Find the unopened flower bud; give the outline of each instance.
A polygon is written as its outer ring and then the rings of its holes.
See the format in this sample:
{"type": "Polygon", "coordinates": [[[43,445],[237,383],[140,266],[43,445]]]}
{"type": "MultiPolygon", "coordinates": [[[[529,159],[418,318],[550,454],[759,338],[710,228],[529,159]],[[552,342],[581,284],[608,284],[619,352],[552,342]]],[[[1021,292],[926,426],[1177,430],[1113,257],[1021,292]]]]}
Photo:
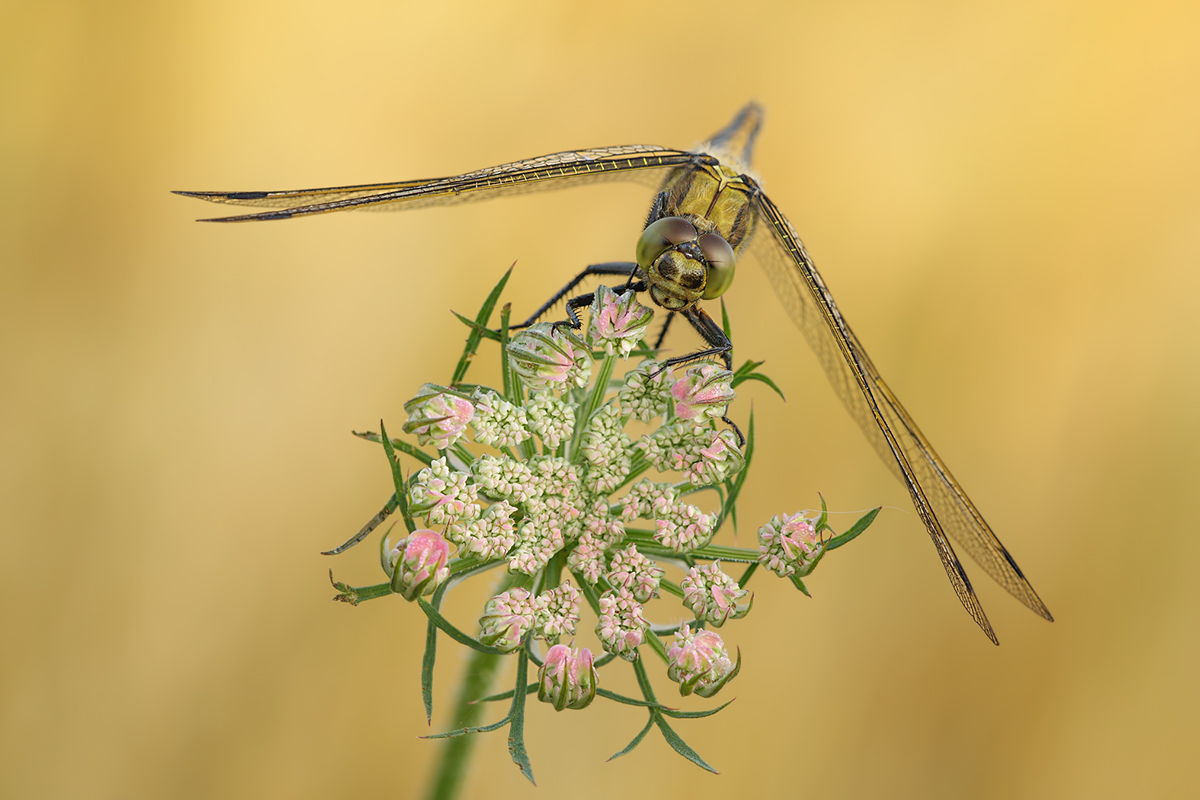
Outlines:
{"type": "Polygon", "coordinates": [[[596,290],[590,310],[591,318],[589,334],[594,342],[603,345],[608,355],[619,354],[625,358],[644,336],[653,316],[653,311],[638,302],[634,291],[629,291],[619,294],[608,287],[602,286],[596,290]]]}
{"type": "Polygon", "coordinates": [[[426,468],[420,471],[409,487],[410,512],[414,516],[425,516],[430,524],[442,524],[478,518],[481,510],[477,495],[477,488],[470,480],[470,474],[450,470],[446,458],[436,459],[426,468]]]}
{"type": "Polygon", "coordinates": [[[695,615],[697,620],[706,620],[718,628],[729,619],[738,619],[746,615],[750,609],[750,604],[739,605],[740,601],[749,595],[748,590],[740,587],[736,581],[720,569],[720,561],[705,566],[692,568],[682,581],[681,586],[684,592],[683,602],[695,615]]]}
{"type": "Polygon", "coordinates": [[[591,703],[595,695],[597,676],[594,666],[592,653],[586,648],[574,650],[565,645],[554,645],[548,651],[538,675],[538,700],[549,703],[558,711],[566,709],[582,709],[591,703]]]}
{"type": "Polygon", "coordinates": [[[409,417],[402,429],[407,433],[416,433],[420,445],[432,443],[440,450],[447,449],[457,441],[475,415],[475,407],[470,401],[439,385],[427,383],[422,386],[417,396],[406,403],[404,408],[409,417]]]}
{"type": "Polygon", "coordinates": [[[393,545],[386,539],[382,548],[384,570],[392,577],[392,590],[410,601],[421,595],[431,594],[449,575],[449,544],[438,532],[421,528],[393,545]]]}
{"type": "Polygon", "coordinates": [[[700,458],[684,470],[684,479],[697,486],[704,486],[717,484],[734,475],[745,466],[745,458],[738,445],[736,435],[729,429],[718,431],[707,431],[706,435],[712,436],[712,444],[699,450],[700,458]]]}
{"type": "Polygon", "coordinates": [[[527,635],[533,630],[536,607],[529,591],[518,586],[496,596],[487,602],[484,612],[479,621],[480,627],[479,640],[506,653],[512,652],[520,648],[527,635]]]}
{"type": "Polygon", "coordinates": [[[690,626],[685,625],[675,635],[675,642],[668,651],[668,677],[680,684],[680,694],[686,696],[694,692],[701,697],[711,697],[736,676],[740,669],[740,652],[736,664],[730,659],[725,645],[718,633],[705,630],[691,631],[690,626]]]}
{"type": "Polygon", "coordinates": [[[758,535],[760,545],[758,562],[782,577],[788,577],[796,573],[805,574],[807,570],[820,555],[824,547],[811,522],[801,512],[793,515],[773,516],[767,524],[759,528],[758,535]]]}
{"type": "Polygon", "coordinates": [[[508,350],[510,363],[513,369],[530,389],[585,387],[589,381],[592,361],[588,345],[572,331],[549,323],[538,323],[520,332],[510,341],[508,350]]]}
{"type": "Polygon", "coordinates": [[[734,374],[713,364],[704,364],[687,370],[683,378],[675,382],[671,389],[671,394],[676,402],[675,411],[678,417],[685,420],[702,421],[708,419],[719,419],[726,414],[728,404],[736,397],[731,385],[734,374]]]}

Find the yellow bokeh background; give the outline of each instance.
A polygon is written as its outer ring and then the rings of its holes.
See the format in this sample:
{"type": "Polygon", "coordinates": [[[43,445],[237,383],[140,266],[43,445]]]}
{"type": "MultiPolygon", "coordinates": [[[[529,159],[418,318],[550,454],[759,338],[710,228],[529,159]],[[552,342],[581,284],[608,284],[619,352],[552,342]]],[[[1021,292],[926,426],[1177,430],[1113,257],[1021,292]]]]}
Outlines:
{"type": "MultiPolygon", "coordinates": [[[[690,148],[753,97],[768,110],[755,161],[766,189],[799,230],[857,333],[1057,617],[1043,623],[967,564],[1003,645],[993,648],[961,610],[906,496],[847,419],[756,268],[743,268],[728,298],[739,358],[765,358],[789,402],[751,385],[761,445],[742,508],[744,544],[757,519],[815,504],[818,491],[839,511],[891,506],[862,540],[830,557],[810,582],[811,601],[777,581],[757,578],[754,613],[726,630],[746,660],[726,711],[676,727],[723,775],[715,778],[680,759],[653,733],[634,754],[605,764],[643,724],[641,711],[606,703],[561,715],[535,703],[527,726],[537,790],[512,767],[501,731],[480,738],[466,797],[603,796],[614,790],[730,797],[1184,797],[1200,791],[1192,762],[1200,744],[1200,595],[1193,502],[1200,487],[1196,293],[1200,288],[1200,10],[1186,2],[642,4],[278,2],[98,3],[45,1],[0,9],[0,446],[4,643],[0,669],[0,795],[7,797],[419,797],[440,745],[415,737],[452,726],[447,710],[466,655],[448,642],[441,647],[432,729],[425,724],[418,686],[424,618],[396,598],[353,607],[332,603],[326,570],[359,585],[380,580],[370,545],[333,560],[320,556],[371,516],[391,491],[383,453],[348,432],[403,421],[402,405],[424,381],[447,381],[464,334],[446,309],[472,312],[503,270],[516,261],[508,298],[522,312],[586,263],[628,258],[651,196],[643,186],[614,184],[412,213],[338,215],[266,225],[214,226],[191,221],[222,209],[168,194],[169,189],[283,189],[444,175],[569,148],[638,142],[690,148]]],[[[627,670],[611,667],[601,678],[631,692],[627,670]]],[[[473,606],[458,600],[448,610],[467,627],[473,606]]],[[[672,687],[652,664],[662,699],[672,687]]]]}

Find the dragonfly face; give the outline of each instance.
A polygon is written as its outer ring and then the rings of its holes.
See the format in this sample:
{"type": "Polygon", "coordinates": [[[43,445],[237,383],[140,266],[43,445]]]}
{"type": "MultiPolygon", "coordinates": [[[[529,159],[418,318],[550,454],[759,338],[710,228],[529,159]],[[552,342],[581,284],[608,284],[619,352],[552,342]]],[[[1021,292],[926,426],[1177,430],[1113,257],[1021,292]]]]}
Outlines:
{"type": "Polygon", "coordinates": [[[694,152],[649,145],[630,145],[564,152],[487,168],[451,177],[305,190],[234,192],[177,192],[213,202],[274,210],[208,220],[216,222],[267,221],[364,208],[407,209],[454,204],[478,197],[496,197],[537,189],[572,185],[619,173],[663,172],[664,181],[636,247],[637,264],[603,265],[589,274],[624,274],[644,279],[653,302],[667,309],[683,313],[704,336],[704,315],[698,304],[730,290],[737,264],[748,251],[764,268],[783,306],[819,360],[836,394],[881,458],[906,487],[956,593],[969,614],[994,643],[999,643],[951,544],[951,538],[1007,591],[1048,621],[1052,617],[1007,550],[1003,546],[878,371],[843,316],[792,225],[747,172],[762,117],[762,108],[750,103],[725,128],[694,152]]]}

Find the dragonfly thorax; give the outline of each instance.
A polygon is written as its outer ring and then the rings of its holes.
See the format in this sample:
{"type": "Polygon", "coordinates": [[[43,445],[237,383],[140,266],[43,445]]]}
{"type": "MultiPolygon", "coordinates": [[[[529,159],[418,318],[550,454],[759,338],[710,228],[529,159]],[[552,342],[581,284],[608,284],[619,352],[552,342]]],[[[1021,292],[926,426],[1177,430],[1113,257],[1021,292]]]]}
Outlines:
{"type": "Polygon", "coordinates": [[[692,222],[681,217],[665,217],[650,224],[643,232],[637,244],[637,261],[646,278],[652,300],[658,305],[671,311],[683,311],[703,299],[713,299],[724,293],[732,283],[736,264],[734,250],[725,239],[716,233],[700,233],[692,222]]]}

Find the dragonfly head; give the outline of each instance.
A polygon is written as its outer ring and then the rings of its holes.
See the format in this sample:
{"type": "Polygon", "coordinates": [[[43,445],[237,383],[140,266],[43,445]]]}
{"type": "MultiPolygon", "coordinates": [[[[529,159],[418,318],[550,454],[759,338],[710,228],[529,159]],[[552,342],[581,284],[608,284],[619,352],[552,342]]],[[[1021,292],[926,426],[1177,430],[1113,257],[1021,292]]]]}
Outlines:
{"type": "Polygon", "coordinates": [[[736,265],[736,257],[733,249],[726,240],[716,233],[700,233],[692,223],[681,217],[664,217],[647,226],[637,243],[637,263],[647,277],[651,297],[657,305],[672,311],[682,311],[702,299],[713,299],[724,293],[732,283],[736,265]]]}

